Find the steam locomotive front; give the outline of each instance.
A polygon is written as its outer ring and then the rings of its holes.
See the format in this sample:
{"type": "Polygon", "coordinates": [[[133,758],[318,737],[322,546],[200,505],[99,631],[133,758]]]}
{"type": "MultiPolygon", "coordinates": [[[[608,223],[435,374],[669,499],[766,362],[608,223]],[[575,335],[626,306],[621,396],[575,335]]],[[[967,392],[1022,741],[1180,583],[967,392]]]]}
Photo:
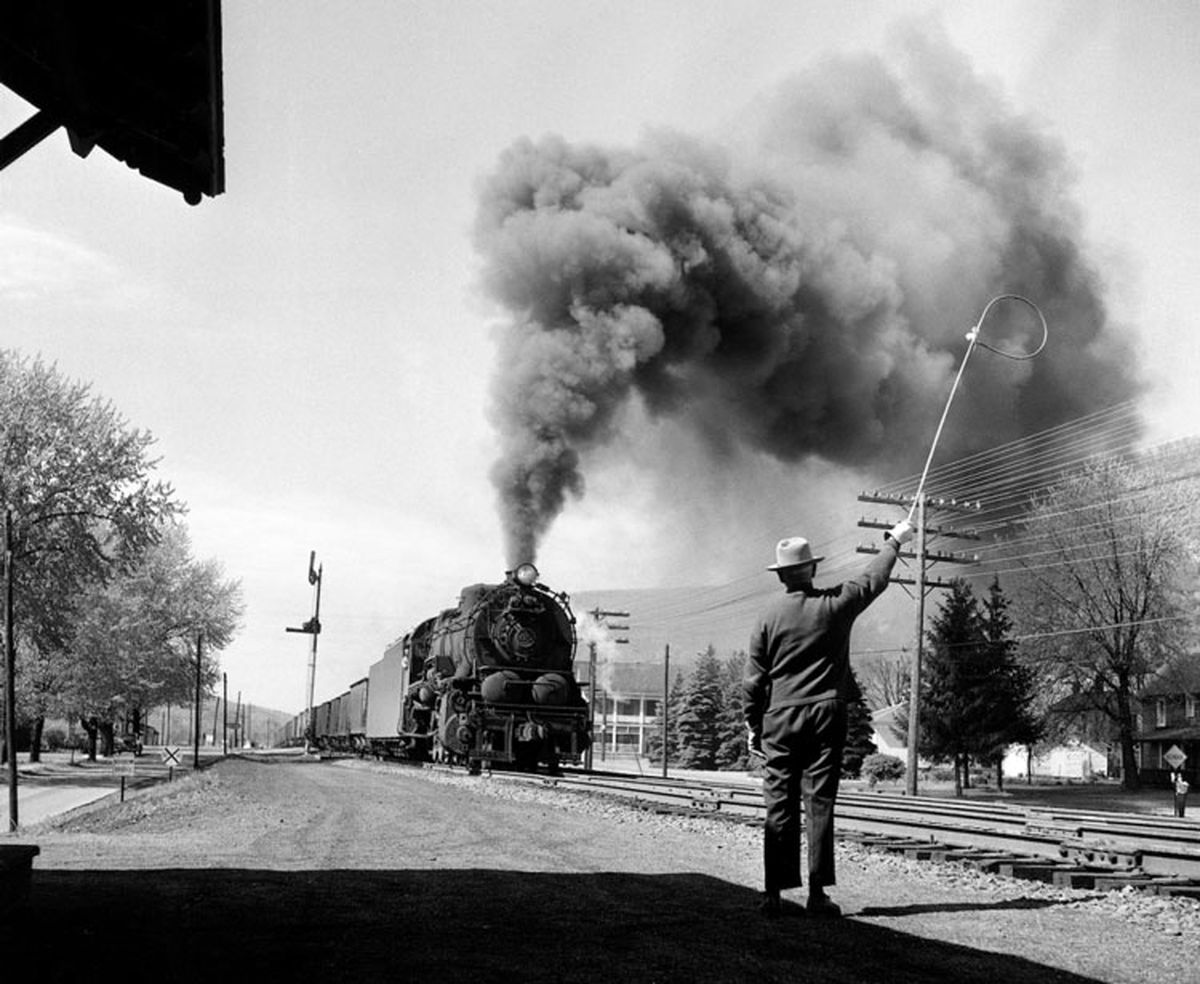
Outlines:
{"type": "Polygon", "coordinates": [[[443,652],[453,656],[454,679],[443,701],[439,730],[443,747],[472,761],[510,762],[526,768],[544,762],[554,767],[560,760],[577,761],[587,743],[587,709],[573,672],[576,643],[574,620],[566,595],[553,593],[538,581],[538,572],[532,564],[523,564],[509,572],[503,584],[481,584],[464,589],[452,621],[456,627],[442,636],[443,652]]]}
{"type": "Polygon", "coordinates": [[[523,564],[512,572],[504,584],[484,593],[477,601],[469,619],[475,674],[480,680],[482,696],[489,703],[567,704],[573,696],[573,665],[576,643],[573,619],[565,596],[553,594],[538,582],[538,572],[532,564],[523,564]]]}

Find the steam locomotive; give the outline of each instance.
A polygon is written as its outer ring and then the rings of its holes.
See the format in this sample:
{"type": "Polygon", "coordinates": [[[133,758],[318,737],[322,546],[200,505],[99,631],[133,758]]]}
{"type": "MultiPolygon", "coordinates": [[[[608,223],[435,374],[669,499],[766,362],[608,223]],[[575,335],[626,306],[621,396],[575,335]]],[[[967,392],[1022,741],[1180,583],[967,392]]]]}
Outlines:
{"type": "Polygon", "coordinates": [[[311,728],[305,711],[288,724],[293,741],[309,740],[317,749],[466,765],[472,773],[495,766],[531,771],[544,767],[554,772],[562,762],[578,763],[591,740],[588,709],[573,671],[577,639],[568,597],[540,584],[538,570],[528,562],[508,572],[502,584],[474,584],[463,588],[456,606],[422,622],[387,648],[382,659],[370,667],[368,676],[352,684],[346,692],[312,709],[311,728]]]}

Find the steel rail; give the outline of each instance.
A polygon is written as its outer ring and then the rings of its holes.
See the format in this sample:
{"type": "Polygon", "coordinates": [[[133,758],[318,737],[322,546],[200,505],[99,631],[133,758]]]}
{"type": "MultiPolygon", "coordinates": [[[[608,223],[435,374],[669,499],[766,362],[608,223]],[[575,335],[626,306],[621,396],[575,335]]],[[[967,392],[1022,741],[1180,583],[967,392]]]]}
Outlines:
{"type": "MultiPolygon", "coordinates": [[[[1194,883],[1200,895],[1200,823],[1183,819],[1094,811],[1068,810],[864,792],[844,792],[838,797],[838,829],[849,837],[870,843],[870,838],[884,838],[873,845],[892,849],[934,859],[961,860],[997,869],[1019,867],[1040,868],[1039,877],[1081,875],[1073,881],[1082,883],[1088,873],[1110,882],[1174,885],[1181,890],[1194,883]]],[[[495,772],[493,778],[532,783],[591,794],[622,798],[643,809],[713,815],[732,820],[761,823],[764,814],[760,782],[751,778],[714,781],[689,778],[634,777],[617,773],[571,772],[556,777],[495,772]]]]}

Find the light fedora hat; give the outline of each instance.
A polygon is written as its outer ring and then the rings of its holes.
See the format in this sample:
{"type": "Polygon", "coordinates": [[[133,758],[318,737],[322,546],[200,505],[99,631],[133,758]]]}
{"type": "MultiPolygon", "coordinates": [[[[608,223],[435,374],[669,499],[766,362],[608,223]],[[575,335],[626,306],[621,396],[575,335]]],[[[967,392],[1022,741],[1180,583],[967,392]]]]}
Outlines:
{"type": "Polygon", "coordinates": [[[775,570],[808,564],[814,564],[824,559],[823,556],[813,556],[809,542],[806,538],[796,536],[780,540],[776,547],[776,563],[768,566],[766,570],[775,570]]]}

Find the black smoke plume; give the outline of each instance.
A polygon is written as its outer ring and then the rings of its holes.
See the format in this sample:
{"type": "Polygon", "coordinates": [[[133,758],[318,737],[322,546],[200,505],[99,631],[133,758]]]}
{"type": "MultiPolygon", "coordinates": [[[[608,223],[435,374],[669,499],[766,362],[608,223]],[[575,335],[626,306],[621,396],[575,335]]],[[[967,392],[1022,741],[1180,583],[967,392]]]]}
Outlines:
{"type": "MultiPolygon", "coordinates": [[[[555,136],[516,141],[483,184],[476,230],[487,292],[506,309],[491,409],[502,447],[494,469],[511,562],[533,558],[539,541],[570,496],[583,495],[583,463],[614,436],[633,400],[652,418],[668,417],[701,435],[713,461],[745,447],[789,463],[818,458],[867,470],[919,468],[966,345],[964,335],[993,295],[1016,292],[1035,300],[1052,328],[1050,346],[1033,362],[972,364],[938,457],[997,445],[1128,398],[1138,390],[1128,347],[1108,320],[1097,274],[1084,255],[1070,164],[1061,145],[1031,119],[1019,114],[936,33],[908,30],[888,57],[831,57],[767,95],[717,140],[656,131],[629,150],[573,145],[555,136]]],[[[1027,324],[1000,319],[984,328],[993,342],[1018,347],[1036,342],[1027,324]]]]}

